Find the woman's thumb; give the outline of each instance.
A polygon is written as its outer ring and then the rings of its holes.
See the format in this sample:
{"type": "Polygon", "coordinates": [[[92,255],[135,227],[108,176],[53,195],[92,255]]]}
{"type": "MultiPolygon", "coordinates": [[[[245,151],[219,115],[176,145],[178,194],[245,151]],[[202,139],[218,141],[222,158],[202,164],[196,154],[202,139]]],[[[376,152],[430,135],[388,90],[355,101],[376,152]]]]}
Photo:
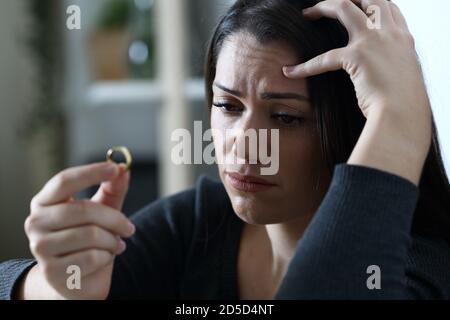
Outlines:
{"type": "Polygon", "coordinates": [[[91,199],[92,201],[103,204],[120,211],[122,208],[128,190],[130,178],[130,174],[123,163],[117,166],[117,173],[114,178],[108,181],[103,182],[96,193],[91,199]]]}

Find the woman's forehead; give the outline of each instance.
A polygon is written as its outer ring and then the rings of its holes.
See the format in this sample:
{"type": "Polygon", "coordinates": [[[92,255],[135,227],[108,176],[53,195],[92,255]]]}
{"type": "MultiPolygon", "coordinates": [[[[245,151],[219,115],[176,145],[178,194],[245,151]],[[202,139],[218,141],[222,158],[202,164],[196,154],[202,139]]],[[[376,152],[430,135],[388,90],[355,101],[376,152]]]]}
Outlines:
{"type": "Polygon", "coordinates": [[[244,32],[238,32],[227,37],[222,46],[219,56],[219,61],[221,57],[228,61],[233,60],[234,63],[249,64],[255,64],[259,66],[268,66],[275,65],[282,66],[286,64],[295,64],[300,62],[297,54],[288,44],[281,41],[272,41],[265,43],[261,43],[251,34],[244,32]]]}
{"type": "Polygon", "coordinates": [[[216,70],[216,75],[215,82],[219,83],[228,88],[239,88],[240,90],[269,91],[281,91],[292,90],[306,92],[306,82],[304,79],[296,80],[286,78],[283,73],[282,68],[286,65],[293,65],[300,62],[294,51],[289,48],[289,46],[280,42],[270,42],[262,45],[255,37],[245,33],[239,33],[229,37],[224,43],[218,58],[216,70]]]}

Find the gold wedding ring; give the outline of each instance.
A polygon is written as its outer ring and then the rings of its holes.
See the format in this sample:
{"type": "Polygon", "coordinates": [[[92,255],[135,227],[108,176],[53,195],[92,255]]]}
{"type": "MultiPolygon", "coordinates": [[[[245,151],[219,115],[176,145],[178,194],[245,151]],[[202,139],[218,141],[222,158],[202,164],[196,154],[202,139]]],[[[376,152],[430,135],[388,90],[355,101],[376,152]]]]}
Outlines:
{"type": "Polygon", "coordinates": [[[107,161],[111,162],[115,162],[112,158],[112,157],[115,152],[119,152],[120,153],[124,156],[125,160],[126,170],[129,170],[131,166],[132,162],[132,157],[130,152],[127,147],[121,146],[116,146],[118,147],[113,147],[108,150],[106,157],[107,161]]]}

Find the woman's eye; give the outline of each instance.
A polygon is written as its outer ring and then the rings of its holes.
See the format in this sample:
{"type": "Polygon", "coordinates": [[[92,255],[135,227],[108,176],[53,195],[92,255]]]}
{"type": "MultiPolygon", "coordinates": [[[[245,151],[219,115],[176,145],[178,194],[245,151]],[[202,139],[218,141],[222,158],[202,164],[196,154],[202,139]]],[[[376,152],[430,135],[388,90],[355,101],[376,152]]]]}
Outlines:
{"type": "Polygon", "coordinates": [[[274,118],[278,120],[284,124],[290,126],[299,125],[302,123],[303,119],[304,118],[289,115],[285,114],[276,114],[271,117],[274,118]]]}
{"type": "Polygon", "coordinates": [[[234,113],[241,112],[243,108],[239,107],[226,103],[213,103],[213,106],[219,108],[223,111],[227,113],[234,113]]]}

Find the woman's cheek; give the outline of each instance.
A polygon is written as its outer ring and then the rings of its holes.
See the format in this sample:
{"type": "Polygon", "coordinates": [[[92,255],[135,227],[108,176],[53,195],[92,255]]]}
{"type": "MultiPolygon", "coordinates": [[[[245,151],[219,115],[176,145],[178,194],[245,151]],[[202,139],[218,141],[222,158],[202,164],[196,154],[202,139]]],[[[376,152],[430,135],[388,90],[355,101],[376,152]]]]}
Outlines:
{"type": "Polygon", "coordinates": [[[298,183],[305,184],[310,184],[314,177],[317,176],[317,172],[321,166],[320,147],[319,141],[316,136],[303,131],[294,136],[287,136],[280,135],[280,174],[283,181],[288,184],[298,183]],[[292,177],[296,177],[296,179],[292,179],[292,177]]]}
{"type": "Polygon", "coordinates": [[[217,108],[213,108],[211,112],[211,123],[212,135],[215,151],[216,159],[220,169],[225,162],[225,159],[227,147],[226,147],[229,142],[230,141],[226,141],[226,133],[227,129],[230,129],[230,123],[217,108]]]}

